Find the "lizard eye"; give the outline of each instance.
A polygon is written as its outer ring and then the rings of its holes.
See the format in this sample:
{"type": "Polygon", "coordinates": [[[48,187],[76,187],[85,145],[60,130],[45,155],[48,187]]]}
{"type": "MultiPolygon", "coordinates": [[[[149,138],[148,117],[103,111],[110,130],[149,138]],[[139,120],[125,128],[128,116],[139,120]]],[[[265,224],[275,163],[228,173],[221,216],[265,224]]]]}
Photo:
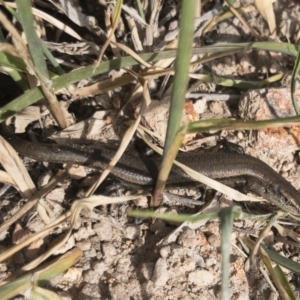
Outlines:
{"type": "Polygon", "coordinates": [[[240,178],[242,179],[238,179],[235,181],[235,185],[240,188],[244,187],[248,185],[248,180],[245,178],[240,178]]]}
{"type": "Polygon", "coordinates": [[[283,207],[281,208],[288,212],[296,213],[296,214],[298,213],[296,209],[292,207],[291,206],[290,202],[286,197],[282,196],[281,195],[280,200],[282,204],[281,206],[283,207]],[[286,209],[287,208],[289,209],[286,209]]]}

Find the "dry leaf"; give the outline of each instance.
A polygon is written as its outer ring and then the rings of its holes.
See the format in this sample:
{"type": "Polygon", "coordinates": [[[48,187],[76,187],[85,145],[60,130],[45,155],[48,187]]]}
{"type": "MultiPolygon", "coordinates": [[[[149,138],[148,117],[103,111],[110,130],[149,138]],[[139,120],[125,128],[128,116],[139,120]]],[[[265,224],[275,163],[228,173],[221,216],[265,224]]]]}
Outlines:
{"type": "Polygon", "coordinates": [[[257,9],[262,15],[263,17],[268,23],[269,28],[270,32],[271,35],[275,34],[276,30],[275,13],[274,15],[273,4],[274,0],[255,0],[255,5],[257,9]]]}

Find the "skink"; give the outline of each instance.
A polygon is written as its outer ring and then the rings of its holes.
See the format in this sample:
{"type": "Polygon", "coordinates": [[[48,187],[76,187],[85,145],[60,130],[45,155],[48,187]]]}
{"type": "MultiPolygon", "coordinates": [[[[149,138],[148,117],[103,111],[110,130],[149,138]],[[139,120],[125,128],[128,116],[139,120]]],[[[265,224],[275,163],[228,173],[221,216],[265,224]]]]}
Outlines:
{"type": "MultiPolygon", "coordinates": [[[[300,215],[300,194],[292,185],[269,166],[260,160],[245,154],[220,152],[222,153],[209,153],[205,154],[193,153],[183,153],[178,155],[176,159],[180,162],[205,175],[214,179],[221,181],[228,178],[244,178],[247,182],[246,187],[243,191],[255,193],[269,201],[273,204],[282,209],[293,214],[300,215]]],[[[55,163],[69,163],[104,169],[114,154],[114,151],[104,148],[102,149],[83,146],[75,146],[77,147],[62,145],[37,143],[31,142],[21,139],[14,135],[9,135],[5,134],[7,139],[19,154],[26,156],[38,161],[43,161],[55,163]]],[[[117,165],[112,169],[112,174],[123,181],[136,185],[147,187],[153,187],[159,166],[161,161],[160,157],[154,157],[154,158],[132,155],[125,152],[117,165]]],[[[174,186],[179,186],[190,185],[192,181],[180,168],[173,166],[168,180],[168,184],[174,186]]]]}

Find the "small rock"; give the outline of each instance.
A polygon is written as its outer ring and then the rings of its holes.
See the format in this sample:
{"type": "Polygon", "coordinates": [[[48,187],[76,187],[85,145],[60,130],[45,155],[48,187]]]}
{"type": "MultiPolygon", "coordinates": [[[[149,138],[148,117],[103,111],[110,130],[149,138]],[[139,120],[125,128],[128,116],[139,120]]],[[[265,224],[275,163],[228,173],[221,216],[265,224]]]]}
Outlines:
{"type": "Polygon", "coordinates": [[[95,234],[94,230],[89,226],[87,227],[83,227],[79,228],[79,229],[75,234],[74,232],[74,236],[76,240],[77,241],[86,240],[91,236],[95,234]]]}
{"type": "Polygon", "coordinates": [[[29,230],[25,229],[18,223],[17,223],[13,232],[12,236],[12,240],[14,244],[18,244],[26,240],[32,235],[29,230]]]}
{"type": "Polygon", "coordinates": [[[72,165],[72,166],[68,168],[68,172],[71,178],[77,180],[84,178],[86,178],[87,174],[85,167],[76,165],[72,165]]]}
{"type": "Polygon", "coordinates": [[[85,257],[88,258],[92,258],[97,256],[96,250],[93,248],[90,249],[84,252],[85,257]]]}
{"type": "Polygon", "coordinates": [[[99,299],[99,295],[101,295],[100,290],[100,288],[98,284],[86,284],[82,289],[81,291],[84,296],[87,296],[92,298],[99,299]]]}
{"type": "Polygon", "coordinates": [[[100,241],[111,241],[112,239],[112,227],[110,223],[106,222],[101,222],[99,225],[99,223],[95,225],[94,226],[93,228],[95,233],[100,237],[100,241]]]}
{"type": "Polygon", "coordinates": [[[131,262],[130,258],[126,257],[122,258],[120,258],[117,263],[116,270],[117,274],[118,273],[128,274],[129,272],[129,270],[131,266],[131,262]]]}
{"type": "Polygon", "coordinates": [[[60,208],[60,203],[62,203],[64,201],[65,197],[65,189],[63,187],[59,187],[54,189],[49,193],[47,194],[46,199],[53,205],[59,205],[60,208]]]}
{"type": "Polygon", "coordinates": [[[76,284],[80,282],[82,277],[82,270],[80,268],[72,267],[70,268],[69,268],[67,272],[63,275],[63,280],[73,284],[76,284]]]}
{"type": "Polygon", "coordinates": [[[142,247],[140,246],[144,245],[145,241],[145,237],[141,237],[137,238],[134,242],[134,246],[137,247],[142,247]]]}
{"type": "Polygon", "coordinates": [[[91,247],[91,243],[89,241],[85,240],[86,241],[82,241],[77,243],[77,247],[83,251],[89,250],[91,247]]]}
{"type": "Polygon", "coordinates": [[[204,96],[204,98],[197,100],[196,101],[194,104],[194,108],[197,113],[200,114],[204,113],[204,112],[207,108],[207,100],[204,96]]]}
{"type": "Polygon", "coordinates": [[[148,201],[147,197],[143,196],[142,196],[134,200],[133,201],[135,206],[144,207],[148,207],[148,201]]]}
{"type": "Polygon", "coordinates": [[[103,273],[109,269],[109,268],[105,262],[98,262],[94,264],[93,267],[93,268],[98,275],[99,277],[103,275],[103,273]]]}
{"type": "Polygon", "coordinates": [[[168,270],[167,265],[167,261],[162,258],[160,258],[156,263],[153,274],[152,279],[153,282],[155,286],[162,286],[166,284],[169,278],[168,270]]]}
{"type": "Polygon", "coordinates": [[[87,131],[87,137],[92,137],[97,136],[98,133],[102,131],[103,127],[106,125],[106,121],[104,120],[99,120],[94,118],[90,118],[88,122],[89,124],[87,131]]]}
{"type": "Polygon", "coordinates": [[[136,238],[140,237],[141,232],[140,227],[141,226],[135,225],[130,225],[128,226],[127,226],[125,230],[125,234],[126,238],[133,240],[138,239],[136,238]]]}
{"type": "Polygon", "coordinates": [[[92,270],[88,270],[83,276],[83,281],[87,282],[91,284],[97,284],[99,280],[99,275],[96,271],[92,270]]]}
{"type": "Polygon", "coordinates": [[[194,249],[199,245],[197,237],[194,230],[193,230],[189,228],[183,228],[183,230],[179,236],[178,239],[178,244],[189,248],[192,249],[194,249]]]}
{"type": "Polygon", "coordinates": [[[155,264],[151,262],[149,263],[143,263],[140,269],[140,272],[143,277],[148,280],[150,280],[153,274],[153,271],[155,264]]]}
{"type": "Polygon", "coordinates": [[[3,229],[0,233],[0,242],[4,240],[9,233],[8,230],[3,229]]]}
{"type": "MultiPolygon", "coordinates": [[[[75,246],[75,242],[74,237],[72,234],[67,241],[61,248],[57,249],[54,253],[56,255],[62,254],[66,252],[75,246]]],[[[52,244],[55,245],[56,241],[57,243],[56,239],[52,241],[52,244]]],[[[59,240],[58,238],[57,240],[59,240]]]]}
{"type": "Polygon", "coordinates": [[[126,300],[130,300],[129,292],[124,285],[120,284],[118,284],[110,287],[110,290],[112,299],[119,299],[126,300]]]}
{"type": "Polygon", "coordinates": [[[155,233],[157,234],[159,232],[163,231],[165,229],[165,225],[163,221],[159,219],[157,219],[154,223],[150,225],[150,231],[155,233]]]}
{"type": "Polygon", "coordinates": [[[209,236],[208,239],[208,243],[209,243],[211,247],[217,248],[221,246],[221,243],[220,236],[217,236],[213,234],[209,236]]]}
{"type": "Polygon", "coordinates": [[[46,171],[48,172],[44,172],[41,176],[40,175],[37,181],[37,185],[39,189],[40,189],[48,183],[53,176],[53,172],[51,171],[46,171]]]}
{"type": "Polygon", "coordinates": [[[212,273],[208,271],[204,270],[196,270],[194,271],[189,273],[188,277],[188,281],[191,283],[196,285],[200,287],[205,287],[210,285],[213,283],[214,277],[212,273]]]}
{"type": "Polygon", "coordinates": [[[167,245],[169,246],[162,247],[160,250],[160,253],[161,257],[165,259],[169,257],[170,256],[172,251],[171,246],[167,245]]]}
{"type": "Polygon", "coordinates": [[[221,115],[223,114],[223,110],[222,103],[213,101],[213,103],[212,101],[209,105],[209,109],[213,114],[217,115],[221,115]]]}
{"type": "Polygon", "coordinates": [[[103,255],[106,261],[107,260],[108,260],[115,256],[117,252],[116,251],[115,247],[112,244],[108,243],[104,243],[102,246],[103,255]]]}

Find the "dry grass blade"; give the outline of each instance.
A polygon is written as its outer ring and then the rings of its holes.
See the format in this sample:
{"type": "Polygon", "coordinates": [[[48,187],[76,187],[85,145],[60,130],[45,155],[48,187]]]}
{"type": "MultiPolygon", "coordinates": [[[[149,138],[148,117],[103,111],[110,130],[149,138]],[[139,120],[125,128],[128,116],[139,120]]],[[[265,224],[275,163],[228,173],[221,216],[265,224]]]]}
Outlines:
{"type": "Polygon", "coordinates": [[[102,173],[100,177],[97,181],[89,190],[86,195],[87,196],[91,196],[97,188],[103,181],[108,175],[112,169],[117,163],[126,149],[136,131],[141,119],[141,118],[145,113],[151,101],[148,89],[147,82],[147,81],[133,72],[128,70],[129,72],[139,80],[139,85],[141,85],[143,89],[143,100],[139,114],[134,123],[129,127],[124,135],[121,143],[115,155],[108,165],[107,167],[102,173]]]}
{"type": "MultiPolygon", "coordinates": [[[[114,89],[125,85],[135,81],[136,79],[135,77],[129,74],[116,79],[110,78],[82,88],[77,89],[72,93],[75,95],[87,96],[94,95],[99,95],[114,89]]],[[[133,51],[127,53],[142,64],[146,66],[150,66],[150,70],[137,74],[141,77],[145,79],[154,79],[163,76],[176,74],[174,68],[165,68],[174,61],[174,59],[170,59],[161,60],[155,64],[151,65],[146,62],[138,55],[133,51]],[[153,68],[158,70],[152,71],[153,68]]],[[[242,81],[214,76],[209,75],[205,74],[197,74],[189,73],[189,78],[199,79],[205,82],[213,82],[218,81],[218,84],[226,86],[234,86],[241,83],[242,81]]],[[[191,68],[195,68],[197,66],[202,63],[208,62],[228,55],[239,53],[238,49],[233,51],[227,51],[224,53],[218,54],[214,54],[201,58],[194,62],[190,64],[191,68]]],[[[267,82],[272,82],[271,79],[276,78],[273,80],[279,80],[282,78],[282,74],[267,78],[267,82]]],[[[263,82],[251,83],[254,85],[263,85],[264,81],[263,82]]],[[[245,86],[248,82],[244,82],[245,86]]],[[[118,45],[122,48],[123,46],[118,45]]]]}
{"type": "Polygon", "coordinates": [[[279,234],[283,237],[288,237],[296,242],[300,247],[300,237],[298,233],[296,232],[295,232],[293,228],[288,228],[284,227],[281,225],[277,223],[273,224],[273,226],[274,227],[275,227],[279,234]]]}
{"type": "Polygon", "coordinates": [[[124,0],[117,0],[115,8],[113,17],[112,24],[111,32],[108,37],[107,40],[104,45],[103,45],[99,55],[98,59],[96,63],[95,69],[97,68],[101,61],[105,51],[112,39],[114,35],[114,31],[116,30],[120,16],[121,16],[121,9],[123,1],[124,0]]]}
{"type": "Polygon", "coordinates": [[[33,242],[38,239],[43,237],[47,235],[58,226],[62,223],[66,221],[67,221],[71,214],[70,212],[67,212],[56,220],[47,225],[40,231],[31,236],[27,239],[20,243],[12,247],[6,251],[0,254],[0,262],[4,261],[13,255],[33,242]]]}
{"type": "MultiPolygon", "coordinates": [[[[68,219],[69,219],[70,223],[70,227],[68,231],[62,240],[39,257],[33,261],[22,268],[22,270],[27,270],[25,271],[31,270],[38,266],[42,262],[50,256],[57,250],[64,245],[69,238],[82,210],[87,208],[91,210],[97,206],[118,203],[126,202],[131,200],[138,199],[142,196],[140,195],[136,196],[127,196],[115,198],[111,198],[102,196],[93,196],[86,198],[77,200],[72,204],[71,212],[67,214],[67,218],[61,219],[60,217],[59,223],[68,219]]],[[[59,224],[57,219],[52,227],[50,223],[47,227],[47,231],[54,228],[59,224]]],[[[37,236],[41,233],[37,233],[36,236],[37,236]]],[[[23,249],[22,247],[17,250],[23,249]]],[[[1,261],[1,255],[0,258],[1,261]]]]}
{"type": "MultiPolygon", "coordinates": [[[[40,10],[33,7],[32,6],[32,11],[33,15],[34,15],[41,18],[45,20],[60,30],[73,37],[78,40],[83,41],[84,39],[79,35],[70,27],[52,16],[40,10]]],[[[4,2],[7,3],[5,4],[11,7],[15,8],[18,6],[14,3],[8,2],[4,2]]],[[[0,4],[1,6],[1,2],[0,4]]]]}
{"type": "Polygon", "coordinates": [[[246,27],[257,40],[262,40],[261,36],[253,29],[250,25],[241,15],[237,10],[230,5],[228,5],[225,1],[225,3],[230,10],[233,14],[234,16],[238,18],[241,23],[246,27]]]}
{"type": "Polygon", "coordinates": [[[24,198],[29,198],[33,196],[36,192],[36,188],[23,163],[16,152],[4,138],[0,137],[0,162],[10,176],[13,180],[18,189],[24,198]]]}
{"type": "MultiPolygon", "coordinates": [[[[213,18],[204,29],[202,33],[206,33],[213,29],[217,24],[234,16],[234,15],[231,11],[227,11],[221,15],[214,16],[213,18]]],[[[236,10],[239,14],[243,14],[251,12],[256,8],[251,4],[244,7],[238,8],[236,8],[236,10]]]]}
{"type": "Polygon", "coordinates": [[[2,224],[1,223],[0,229],[0,233],[6,230],[14,223],[23,216],[38,203],[39,200],[52,190],[57,184],[62,182],[63,180],[67,178],[68,174],[64,171],[60,172],[58,172],[58,174],[45,186],[33,196],[29,198],[27,203],[19,210],[8,220],[2,224]]]}
{"type": "Polygon", "coordinates": [[[21,293],[25,293],[28,298],[33,299],[57,299],[52,297],[47,298],[48,293],[41,291],[41,297],[36,297],[34,298],[30,296],[30,292],[27,292],[34,286],[39,285],[43,285],[48,282],[55,277],[61,274],[79,261],[83,254],[82,250],[75,248],[63,255],[43,265],[37,270],[28,273],[16,279],[11,277],[9,282],[0,288],[0,296],[2,300],[10,299],[16,296],[21,293]]]}
{"type": "Polygon", "coordinates": [[[75,95],[87,96],[94,95],[98,95],[120,87],[130,83],[134,81],[135,79],[133,76],[129,75],[125,75],[117,79],[110,78],[85,87],[76,89],[73,93],[75,95]]]}
{"type": "Polygon", "coordinates": [[[257,9],[262,15],[263,17],[267,22],[269,27],[270,33],[273,37],[276,33],[276,25],[275,16],[273,8],[273,2],[275,2],[275,0],[255,0],[254,2],[257,9]]]}
{"type": "MultiPolygon", "coordinates": [[[[104,16],[105,24],[107,29],[107,33],[108,39],[106,42],[107,44],[109,39],[110,46],[112,50],[114,56],[120,58],[121,56],[121,54],[119,48],[116,46],[115,41],[116,43],[116,38],[113,28],[111,17],[111,11],[108,9],[105,13],[105,18],[104,16]]],[[[103,50],[103,52],[102,56],[103,56],[105,51],[108,46],[108,43],[107,46],[105,44],[105,50],[103,50]]],[[[101,49],[100,54],[102,50],[103,49],[101,49]]]]}
{"type": "Polygon", "coordinates": [[[131,49],[125,45],[118,43],[112,42],[112,44],[114,44],[122,50],[127,53],[137,61],[141,63],[141,65],[143,65],[148,68],[152,68],[153,67],[152,65],[148,63],[144,60],[137,54],[131,49]]]}
{"type": "Polygon", "coordinates": [[[16,29],[12,24],[0,10],[0,23],[2,23],[4,27],[7,31],[11,33],[13,40],[17,50],[18,55],[16,56],[22,57],[27,67],[30,74],[34,74],[34,67],[31,61],[29,53],[27,48],[22,38],[16,29]]]}
{"type": "MultiPolygon", "coordinates": [[[[0,182],[2,183],[11,185],[16,187],[16,183],[15,182],[10,175],[6,172],[2,170],[0,170],[0,182]]],[[[1,150],[1,146],[0,148],[1,150]]],[[[1,232],[1,228],[0,230],[1,232]]]]}
{"type": "Polygon", "coordinates": [[[256,242],[255,246],[252,251],[250,258],[251,261],[254,262],[255,256],[256,256],[259,249],[260,245],[263,240],[269,233],[271,229],[271,228],[281,216],[284,214],[279,212],[270,219],[267,225],[261,232],[257,241],[256,242]]]}
{"type": "MultiPolygon", "coordinates": [[[[261,246],[258,250],[258,255],[260,256],[268,270],[272,279],[275,284],[282,299],[290,300],[291,299],[284,288],[280,280],[274,270],[273,265],[272,267],[272,262],[270,258],[261,246]]],[[[253,250],[255,246],[255,242],[250,239],[251,238],[245,237],[242,239],[245,244],[253,251],[253,250]]]]}
{"type": "MultiPolygon", "coordinates": [[[[129,6],[125,4],[122,4],[122,9],[130,16],[135,20],[141,24],[145,26],[147,26],[147,24],[144,18],[140,16],[144,13],[140,13],[143,12],[142,10],[138,12],[132,7],[129,6]]],[[[138,7],[138,2],[137,5],[138,7]]]]}
{"type": "MultiPolygon", "coordinates": [[[[175,160],[174,164],[178,166],[192,178],[196,181],[202,182],[204,184],[222,193],[228,197],[233,199],[236,201],[249,201],[260,202],[263,200],[260,198],[245,195],[237,191],[208,177],[203,175],[180,163],[175,160]]],[[[137,130],[139,134],[147,144],[150,147],[155,151],[161,155],[162,155],[162,149],[153,144],[145,134],[142,127],[140,126],[137,130]]]]}
{"type": "Polygon", "coordinates": [[[62,298],[56,293],[52,291],[38,286],[34,283],[32,283],[32,285],[31,289],[26,292],[25,295],[27,297],[30,299],[36,299],[53,300],[61,300],[62,298]]]}
{"type": "MultiPolygon", "coordinates": [[[[78,69],[53,79],[53,86],[55,91],[67,87],[71,84],[91,76],[105,73],[115,68],[130,67],[138,63],[130,57],[126,57],[122,58],[103,62],[102,63],[95,72],[93,65],[78,69]]],[[[199,54],[215,52],[221,52],[235,49],[239,51],[248,47],[252,47],[256,49],[279,52],[294,56],[297,52],[295,45],[284,43],[279,44],[277,43],[266,43],[250,43],[217,45],[193,49],[193,54],[199,54]]],[[[9,103],[0,109],[0,121],[4,120],[8,117],[13,115],[21,110],[43,98],[43,95],[39,88],[34,88],[9,103]]],[[[144,60],[151,61],[156,61],[176,56],[175,50],[171,50],[164,52],[141,54],[141,56],[144,60]]]]}
{"type": "Polygon", "coordinates": [[[8,43],[0,43],[0,51],[2,51],[4,55],[5,56],[1,62],[3,68],[9,67],[9,68],[17,70],[21,72],[25,72],[27,71],[26,66],[23,60],[22,61],[22,57],[14,46],[8,43]],[[17,60],[15,63],[10,61],[12,60],[12,58],[15,60],[17,60]]]}
{"type": "MultiPolygon", "coordinates": [[[[38,70],[34,65],[31,58],[27,48],[22,38],[19,34],[15,28],[11,23],[6,17],[5,15],[0,12],[0,21],[4,26],[13,36],[16,47],[27,66],[30,73],[35,75],[35,77],[39,79],[41,83],[43,92],[47,95],[50,102],[57,118],[60,124],[65,127],[67,126],[64,116],[61,117],[61,109],[57,103],[56,98],[52,90],[48,88],[53,84],[48,78],[47,71],[38,70]]],[[[39,44],[40,42],[37,36],[34,28],[32,28],[28,31],[32,33],[28,35],[32,38],[37,39],[39,44]]],[[[34,46],[35,40],[31,44],[34,51],[38,50],[34,46]]],[[[30,27],[27,22],[25,22],[26,26],[30,27]]],[[[34,58],[38,57],[34,54],[32,54],[34,58]]],[[[43,61],[44,65],[46,63],[43,61]]]]}
{"type": "MultiPolygon", "coordinates": [[[[0,162],[7,172],[11,177],[18,189],[22,196],[26,199],[35,199],[35,195],[37,192],[35,185],[32,180],[25,167],[23,163],[16,152],[6,140],[0,136],[0,162]]],[[[44,221],[44,222],[49,223],[49,217],[47,213],[46,214],[47,207],[38,204],[37,209],[38,212],[44,221]]],[[[6,224],[2,225],[6,227],[6,224]]],[[[11,220],[9,223],[13,221],[11,220]]]]}
{"type": "Polygon", "coordinates": [[[28,44],[29,49],[31,57],[34,67],[34,73],[35,77],[39,80],[44,96],[48,100],[49,106],[53,114],[53,116],[61,128],[65,128],[68,126],[68,122],[65,116],[63,111],[60,106],[57,99],[52,86],[52,82],[49,78],[49,74],[44,56],[44,52],[43,50],[42,43],[36,32],[34,25],[34,21],[29,0],[17,0],[17,4],[18,10],[23,12],[19,16],[28,44]]]}

